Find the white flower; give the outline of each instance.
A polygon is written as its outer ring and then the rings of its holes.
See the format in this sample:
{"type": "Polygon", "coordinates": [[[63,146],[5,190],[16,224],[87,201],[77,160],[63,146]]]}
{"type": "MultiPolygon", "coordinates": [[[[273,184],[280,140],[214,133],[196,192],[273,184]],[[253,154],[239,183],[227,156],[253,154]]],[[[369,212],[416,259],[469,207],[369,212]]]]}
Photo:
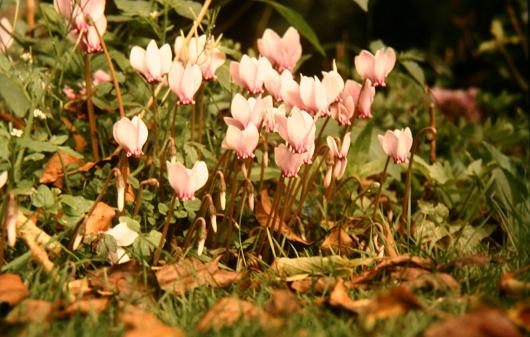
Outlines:
{"type": "Polygon", "coordinates": [[[138,233],[132,230],[128,227],[126,223],[120,223],[112,228],[106,231],[105,233],[114,237],[118,246],[116,252],[109,253],[109,258],[112,264],[119,264],[127,262],[131,259],[130,258],[122,247],[125,247],[133,244],[133,243],[139,235],[138,233]]]}
{"type": "Polygon", "coordinates": [[[47,116],[39,109],[35,109],[33,112],[33,116],[36,118],[43,119],[41,120],[46,120],[47,118],[47,116]]]}
{"type": "Polygon", "coordinates": [[[23,133],[23,130],[18,129],[14,128],[12,129],[10,134],[15,137],[19,137],[18,138],[22,137],[23,133]]]}

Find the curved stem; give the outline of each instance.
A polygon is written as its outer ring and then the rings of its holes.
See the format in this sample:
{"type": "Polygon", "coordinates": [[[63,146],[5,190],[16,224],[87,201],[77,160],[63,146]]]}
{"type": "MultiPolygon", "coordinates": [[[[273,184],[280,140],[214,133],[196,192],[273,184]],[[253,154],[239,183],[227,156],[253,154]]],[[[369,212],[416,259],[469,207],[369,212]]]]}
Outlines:
{"type": "Polygon", "coordinates": [[[96,162],[100,160],[98,142],[97,138],[96,121],[95,113],[92,98],[92,82],[90,66],[90,58],[89,54],[85,53],[84,56],[84,70],[85,74],[86,96],[86,102],[88,114],[89,124],[89,129],[91,141],[91,146],[93,155],[96,162]]]}
{"type": "Polygon", "coordinates": [[[382,173],[381,175],[381,179],[378,191],[375,198],[374,205],[374,210],[372,215],[372,219],[375,219],[375,217],[377,213],[379,202],[380,197],[382,190],[384,182],[385,182],[386,176],[387,171],[390,160],[390,156],[388,156],[382,173]]]}
{"type": "Polygon", "coordinates": [[[155,265],[158,263],[164,243],[165,239],[166,239],[169,226],[173,213],[175,205],[176,199],[176,195],[173,195],[171,202],[171,204],[167,214],[165,224],[164,222],[163,228],[162,235],[158,246],[153,258],[153,263],[151,264],[155,265]]]}

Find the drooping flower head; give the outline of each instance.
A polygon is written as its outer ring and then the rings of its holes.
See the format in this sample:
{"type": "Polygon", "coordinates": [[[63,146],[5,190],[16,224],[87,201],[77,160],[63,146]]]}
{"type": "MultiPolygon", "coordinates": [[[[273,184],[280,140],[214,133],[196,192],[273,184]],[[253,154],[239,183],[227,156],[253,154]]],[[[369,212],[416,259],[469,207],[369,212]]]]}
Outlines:
{"type": "Polygon", "coordinates": [[[255,156],[253,152],[257,146],[259,141],[259,133],[257,128],[253,123],[249,123],[245,128],[241,129],[233,125],[229,125],[228,128],[227,133],[222,145],[224,148],[231,149],[235,151],[239,159],[252,158],[255,156]]]}
{"type": "Polygon", "coordinates": [[[157,83],[162,81],[164,75],[168,73],[171,67],[172,57],[171,49],[169,44],[165,44],[159,49],[155,41],[151,39],[146,50],[138,46],[134,46],[132,47],[129,59],[133,68],[143,74],[149,83],[157,83]]]}
{"type": "Polygon", "coordinates": [[[340,179],[343,176],[348,163],[347,156],[351,142],[351,132],[347,132],[344,137],[341,144],[340,151],[335,139],[331,136],[327,136],[327,143],[330,150],[330,154],[334,159],[335,163],[334,166],[333,175],[336,179],[340,179]]]}
{"type": "Polygon", "coordinates": [[[356,70],[363,79],[370,79],[373,86],[385,86],[385,80],[394,67],[396,60],[396,56],[395,51],[391,48],[384,48],[377,50],[375,56],[368,51],[364,50],[354,59],[356,70]]]}
{"type": "Polygon", "coordinates": [[[384,135],[378,135],[379,142],[385,153],[393,159],[396,164],[404,163],[408,161],[408,156],[411,149],[413,143],[413,139],[411,131],[408,127],[404,129],[397,129],[393,131],[389,130],[388,129],[384,135]]]}
{"type": "Polygon", "coordinates": [[[13,32],[13,28],[9,21],[5,18],[3,16],[0,20],[0,53],[2,53],[8,48],[12,45],[13,41],[12,34],[13,32]]]}
{"type": "Polygon", "coordinates": [[[246,99],[240,94],[235,94],[232,100],[231,107],[231,113],[232,117],[225,117],[224,120],[229,125],[233,125],[242,130],[246,128],[250,123],[254,124],[258,128],[260,128],[263,119],[268,109],[272,108],[272,97],[270,96],[253,98],[253,97],[246,99]]]}
{"type": "Polygon", "coordinates": [[[188,63],[185,68],[180,61],[174,61],[171,66],[169,71],[168,80],[170,88],[177,96],[179,100],[179,104],[195,104],[194,96],[202,82],[202,74],[198,65],[188,63]]]}
{"type": "Polygon", "coordinates": [[[226,57],[224,53],[218,48],[218,44],[215,40],[213,36],[200,35],[200,36],[191,38],[186,46],[185,43],[185,36],[178,36],[175,41],[174,48],[176,58],[184,63],[196,64],[200,67],[204,80],[212,80],[216,79],[215,71],[224,64],[226,57]]]}
{"type": "Polygon", "coordinates": [[[296,64],[300,60],[302,53],[302,47],[300,41],[300,36],[298,32],[294,27],[290,27],[281,38],[277,33],[272,30],[267,28],[264,32],[262,38],[257,41],[259,53],[268,58],[271,63],[280,72],[286,69],[292,71],[296,64]]]}
{"type": "Polygon", "coordinates": [[[204,186],[208,179],[208,170],[205,161],[197,161],[194,165],[192,169],[188,169],[182,164],[173,158],[171,161],[167,161],[168,179],[171,186],[174,190],[178,199],[183,201],[186,200],[191,200],[195,198],[194,193],[204,186]]]}
{"type": "Polygon", "coordinates": [[[272,69],[272,67],[268,59],[262,56],[258,59],[244,55],[239,62],[230,62],[230,72],[233,82],[239,86],[247,89],[251,94],[260,94],[263,90],[263,84],[269,73],[272,69]]]}
{"type": "Polygon", "coordinates": [[[123,117],[113,125],[113,135],[116,142],[123,147],[128,157],[133,156],[137,157],[143,154],[142,148],[146,141],[148,136],[148,131],[147,127],[140,117],[136,116],[131,121],[127,117],[123,117]]]}
{"type": "Polygon", "coordinates": [[[291,114],[288,118],[280,114],[275,116],[280,136],[287,142],[291,150],[296,153],[303,153],[308,151],[314,142],[316,129],[314,118],[306,112],[295,107],[291,110],[291,114]]]}
{"type": "Polygon", "coordinates": [[[115,239],[117,246],[116,252],[109,252],[109,258],[112,264],[121,264],[130,261],[130,258],[123,248],[132,245],[136,239],[139,235],[137,232],[129,228],[126,223],[120,223],[114,227],[107,230],[103,233],[110,235],[115,239]]]}
{"type": "Polygon", "coordinates": [[[281,170],[284,177],[293,177],[297,176],[300,168],[304,161],[305,154],[291,152],[285,144],[281,144],[275,148],[274,153],[275,157],[275,161],[278,166],[281,170]]]}

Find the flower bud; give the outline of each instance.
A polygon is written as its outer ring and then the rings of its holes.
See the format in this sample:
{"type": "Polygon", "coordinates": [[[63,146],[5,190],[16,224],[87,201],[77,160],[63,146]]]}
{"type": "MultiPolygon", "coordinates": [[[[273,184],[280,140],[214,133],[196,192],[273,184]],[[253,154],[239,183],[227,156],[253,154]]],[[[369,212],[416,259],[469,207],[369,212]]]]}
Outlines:
{"type": "Polygon", "coordinates": [[[264,166],[264,167],[268,167],[269,163],[269,159],[268,152],[264,151],[266,152],[263,152],[263,160],[262,158],[264,166]]]}
{"type": "Polygon", "coordinates": [[[0,189],[6,184],[8,177],[8,171],[5,171],[0,174],[0,189]]]}
{"type": "Polygon", "coordinates": [[[328,164],[327,168],[323,184],[325,188],[329,187],[331,183],[332,176],[333,170],[333,166],[329,165],[328,164]]]}
{"type": "Polygon", "coordinates": [[[226,204],[226,191],[221,191],[219,195],[221,208],[223,210],[225,210],[226,204]]]}
{"type": "Polygon", "coordinates": [[[197,255],[201,256],[204,249],[205,244],[207,236],[207,232],[206,223],[202,217],[197,220],[200,221],[199,233],[199,237],[197,251],[197,255]]]}
{"type": "Polygon", "coordinates": [[[6,213],[6,222],[7,232],[8,244],[10,247],[14,247],[16,240],[16,228],[18,213],[18,209],[16,201],[14,194],[10,192],[8,195],[8,201],[6,213]]]}
{"type": "Polygon", "coordinates": [[[120,212],[122,212],[124,208],[125,190],[125,183],[123,177],[124,176],[120,174],[116,176],[116,180],[117,198],[117,207],[120,212]]]}

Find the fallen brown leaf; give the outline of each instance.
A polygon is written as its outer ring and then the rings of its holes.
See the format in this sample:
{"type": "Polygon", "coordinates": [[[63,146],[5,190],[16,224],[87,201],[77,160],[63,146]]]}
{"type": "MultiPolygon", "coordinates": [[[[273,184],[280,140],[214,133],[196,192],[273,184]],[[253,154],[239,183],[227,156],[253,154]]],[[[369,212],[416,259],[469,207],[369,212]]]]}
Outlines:
{"type": "Polygon", "coordinates": [[[242,273],[223,270],[219,270],[218,266],[219,258],[207,263],[203,263],[194,258],[187,258],[177,264],[165,265],[155,273],[160,287],[164,290],[179,295],[183,294],[200,286],[205,285],[213,287],[225,287],[235,282],[239,281],[242,277],[242,273]]]}
{"type": "Polygon", "coordinates": [[[501,292],[509,296],[514,297],[522,297],[527,298],[530,294],[530,282],[518,280],[516,277],[520,274],[530,271],[530,264],[514,272],[505,272],[501,278],[498,287],[501,292]]]}
{"type": "Polygon", "coordinates": [[[85,237],[92,235],[96,235],[101,232],[108,230],[111,223],[116,213],[114,208],[110,206],[103,202],[98,202],[94,210],[88,217],[86,224],[84,233],[85,237]]]}
{"type": "Polygon", "coordinates": [[[321,249],[326,252],[330,252],[339,254],[351,254],[353,251],[353,247],[354,241],[341,227],[337,226],[332,228],[321,245],[321,249]]]}
{"type": "Polygon", "coordinates": [[[54,307],[53,303],[47,301],[30,299],[26,299],[18,304],[17,306],[10,311],[5,319],[6,322],[12,324],[29,323],[33,322],[38,323],[42,323],[50,321],[52,318],[54,307]]]}
{"type": "Polygon", "coordinates": [[[2,274],[0,277],[0,303],[8,303],[11,307],[17,304],[28,296],[29,292],[27,288],[24,284],[19,276],[15,274],[2,274]]]}
{"type": "MultiPolygon", "coordinates": [[[[270,212],[271,214],[272,204],[269,196],[267,190],[261,190],[260,193],[260,197],[254,208],[255,215],[258,222],[262,227],[266,227],[270,212]]],[[[278,225],[280,221],[279,216],[278,216],[273,224],[270,220],[269,228],[280,228],[280,231],[288,240],[304,244],[304,245],[308,245],[312,244],[295,233],[293,231],[285,222],[282,222],[281,226],[278,225]]]]}
{"type": "Polygon", "coordinates": [[[356,276],[352,276],[351,282],[354,284],[367,282],[375,278],[380,275],[383,271],[394,268],[398,266],[409,265],[429,270],[432,268],[432,263],[430,260],[424,259],[414,256],[398,256],[394,258],[387,258],[380,261],[374,268],[366,270],[361,274],[356,276]]]}
{"type": "Polygon", "coordinates": [[[78,312],[85,314],[98,314],[104,311],[108,308],[110,302],[110,298],[82,298],[68,305],[62,310],[55,313],[54,317],[61,318],[71,315],[78,312]]]}
{"type": "Polygon", "coordinates": [[[87,278],[82,278],[84,279],[77,279],[69,282],[68,284],[68,288],[71,294],[74,296],[83,295],[81,294],[89,293],[93,290],[90,287],[89,282],[87,278]]]}
{"type": "Polygon", "coordinates": [[[446,264],[437,267],[438,270],[445,271],[455,268],[461,268],[467,266],[482,266],[490,263],[494,261],[491,257],[480,255],[473,255],[467,256],[457,258],[454,260],[446,264]]]}
{"type": "Polygon", "coordinates": [[[302,306],[298,297],[289,290],[285,289],[274,289],[272,292],[271,297],[269,301],[265,306],[265,310],[269,313],[276,316],[287,315],[297,313],[301,311],[302,306]]]}
{"type": "Polygon", "coordinates": [[[444,273],[431,272],[424,269],[416,268],[408,268],[398,268],[392,273],[391,278],[400,281],[402,286],[412,289],[427,288],[435,290],[448,290],[456,292],[460,292],[460,285],[451,275],[444,273]]]}
{"type": "Polygon", "coordinates": [[[46,184],[51,183],[58,188],[62,188],[64,183],[64,173],[63,166],[65,170],[69,166],[67,165],[73,164],[82,165],[83,163],[80,159],[71,155],[67,154],[63,152],[57,152],[52,156],[46,164],[44,168],[43,173],[39,180],[41,184],[46,184]]]}
{"type": "Polygon", "coordinates": [[[264,311],[248,301],[230,297],[225,297],[218,301],[203,317],[197,324],[197,329],[201,332],[206,332],[215,329],[219,329],[226,326],[230,326],[241,320],[257,320],[263,327],[278,327],[281,323],[281,321],[271,316],[264,311]]]}
{"type": "Polygon", "coordinates": [[[52,257],[59,255],[62,249],[60,243],[53,238],[36,225],[35,221],[30,218],[28,218],[19,210],[17,218],[17,235],[20,235],[24,240],[29,239],[48,251],[52,257]]]}
{"type": "Polygon", "coordinates": [[[129,306],[124,312],[120,314],[120,320],[127,326],[128,330],[124,335],[124,337],[184,337],[185,335],[181,330],[175,327],[170,327],[161,322],[157,317],[150,313],[146,312],[139,308],[131,306],[129,306]]]}
{"type": "Polygon", "coordinates": [[[153,273],[148,269],[144,269],[136,261],[131,261],[126,263],[120,264],[110,267],[105,267],[88,273],[88,282],[90,287],[104,295],[118,295],[122,298],[126,299],[130,302],[140,302],[146,304],[150,304],[154,302],[153,296],[158,289],[153,273]]]}
{"type": "Polygon", "coordinates": [[[320,277],[316,278],[314,277],[293,281],[290,285],[292,289],[297,291],[301,293],[306,293],[310,291],[313,291],[317,293],[322,293],[334,287],[336,283],[336,279],[333,277],[320,277]]]}
{"type": "Polygon", "coordinates": [[[342,308],[348,310],[357,314],[361,313],[362,309],[370,305],[371,301],[368,299],[354,300],[350,297],[342,279],[339,278],[332,291],[329,297],[328,301],[330,305],[342,308]]]}
{"type": "Polygon", "coordinates": [[[518,331],[516,327],[508,318],[505,313],[497,309],[491,308],[483,308],[483,309],[460,316],[450,318],[432,325],[424,332],[424,337],[446,337],[448,336],[455,337],[522,337],[522,334],[518,331]]]}
{"type": "Polygon", "coordinates": [[[530,301],[526,300],[528,301],[518,303],[508,311],[508,316],[509,314],[510,319],[518,325],[526,330],[526,332],[530,332],[530,301]]]}

